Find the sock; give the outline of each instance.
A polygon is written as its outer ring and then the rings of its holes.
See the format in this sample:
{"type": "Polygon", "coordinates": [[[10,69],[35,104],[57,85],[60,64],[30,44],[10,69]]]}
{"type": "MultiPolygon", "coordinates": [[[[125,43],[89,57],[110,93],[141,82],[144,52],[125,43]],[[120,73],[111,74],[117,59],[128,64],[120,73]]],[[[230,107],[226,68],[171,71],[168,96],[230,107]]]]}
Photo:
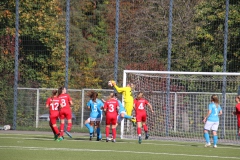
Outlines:
{"type": "Polygon", "coordinates": [[[59,132],[56,133],[53,127],[51,122],[49,122],[49,125],[51,129],[55,136],[57,133],[59,132]]]}
{"type": "Polygon", "coordinates": [[[141,136],[141,128],[139,126],[137,129],[137,134],[141,136]]]}
{"type": "Polygon", "coordinates": [[[116,139],[116,128],[112,128],[112,131],[113,139],[116,139]]]}
{"type": "Polygon", "coordinates": [[[133,117],[125,114],[124,117],[124,118],[129,119],[133,118],[133,117]]]}
{"type": "Polygon", "coordinates": [[[110,128],[108,127],[105,128],[106,134],[106,138],[110,137],[109,136],[109,132],[110,128]]]}
{"type": "Polygon", "coordinates": [[[213,138],[214,145],[217,145],[218,140],[218,136],[216,135],[214,135],[213,138]]]}
{"type": "Polygon", "coordinates": [[[56,136],[56,134],[59,134],[59,130],[57,126],[52,126],[56,136]]]}
{"type": "Polygon", "coordinates": [[[91,124],[87,123],[85,125],[88,129],[90,133],[90,125],[91,124]]]}
{"type": "Polygon", "coordinates": [[[70,132],[72,127],[72,123],[68,123],[67,130],[69,132],[70,132]]]}
{"type": "Polygon", "coordinates": [[[89,131],[91,137],[93,133],[93,127],[91,125],[89,131]]]}
{"type": "Polygon", "coordinates": [[[100,140],[102,138],[101,133],[100,127],[98,127],[97,130],[97,136],[100,140]]]}
{"type": "Polygon", "coordinates": [[[142,126],[144,127],[143,128],[145,132],[148,132],[148,128],[146,124],[142,126]]]}
{"type": "Polygon", "coordinates": [[[61,123],[60,126],[60,136],[63,136],[64,127],[64,123],[61,123]]]}
{"type": "Polygon", "coordinates": [[[204,137],[206,141],[206,143],[210,143],[210,138],[208,133],[204,133],[204,137]]]}

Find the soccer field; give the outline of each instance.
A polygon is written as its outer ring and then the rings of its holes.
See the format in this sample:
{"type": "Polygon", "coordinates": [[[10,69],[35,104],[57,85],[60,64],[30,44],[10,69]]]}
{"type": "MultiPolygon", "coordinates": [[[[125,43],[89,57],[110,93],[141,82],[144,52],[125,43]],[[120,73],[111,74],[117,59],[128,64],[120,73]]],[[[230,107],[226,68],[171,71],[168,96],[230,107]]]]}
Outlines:
{"type": "Polygon", "coordinates": [[[205,148],[203,143],[198,143],[163,141],[143,140],[142,144],[138,144],[137,140],[117,139],[117,143],[105,142],[105,139],[101,141],[89,141],[87,134],[74,133],[72,139],[65,136],[65,138],[62,142],[53,141],[53,135],[49,132],[29,132],[7,131],[0,131],[0,160],[54,160],[52,159],[60,160],[111,160],[149,160],[194,160],[231,159],[240,159],[240,146],[232,145],[223,145],[219,144],[217,148],[205,148]]]}

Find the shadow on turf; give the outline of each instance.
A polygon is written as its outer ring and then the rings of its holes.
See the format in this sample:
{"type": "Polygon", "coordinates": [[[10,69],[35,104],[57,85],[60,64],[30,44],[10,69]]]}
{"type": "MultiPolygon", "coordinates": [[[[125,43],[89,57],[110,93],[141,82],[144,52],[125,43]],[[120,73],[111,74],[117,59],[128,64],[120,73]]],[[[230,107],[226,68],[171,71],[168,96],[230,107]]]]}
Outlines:
{"type": "MultiPolygon", "coordinates": [[[[38,137],[26,138],[26,140],[35,140],[39,141],[50,140],[54,140],[53,137],[41,136],[36,136],[38,137]]],[[[76,138],[72,138],[64,137],[64,139],[71,140],[80,140],[89,141],[89,138],[85,137],[76,138]]],[[[91,141],[96,141],[96,139],[94,139],[91,141]]],[[[105,142],[105,139],[101,140],[103,141],[104,140],[105,142]]]]}

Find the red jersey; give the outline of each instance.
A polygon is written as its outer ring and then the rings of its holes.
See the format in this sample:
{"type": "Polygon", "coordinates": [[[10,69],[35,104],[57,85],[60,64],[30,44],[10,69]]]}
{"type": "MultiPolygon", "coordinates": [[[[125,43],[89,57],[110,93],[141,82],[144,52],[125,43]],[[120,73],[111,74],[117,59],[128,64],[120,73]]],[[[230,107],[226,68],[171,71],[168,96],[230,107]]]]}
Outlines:
{"type": "Polygon", "coordinates": [[[49,97],[46,102],[46,105],[50,106],[49,107],[49,112],[51,113],[52,112],[59,111],[60,101],[60,99],[56,97],[51,98],[53,97],[49,97]]]}
{"type": "Polygon", "coordinates": [[[236,115],[240,117],[240,103],[237,103],[236,106],[236,115]]]}
{"type": "Polygon", "coordinates": [[[145,106],[149,103],[146,99],[142,98],[140,99],[134,99],[134,103],[135,109],[136,114],[139,114],[146,113],[145,106]]]}
{"type": "Polygon", "coordinates": [[[108,100],[104,103],[104,109],[106,109],[106,115],[116,116],[117,118],[118,112],[119,104],[117,100],[112,98],[108,100]]]}
{"type": "Polygon", "coordinates": [[[62,106],[62,108],[66,108],[65,107],[70,109],[70,101],[72,100],[70,96],[69,95],[65,93],[66,94],[62,94],[57,97],[60,99],[62,106]]]}

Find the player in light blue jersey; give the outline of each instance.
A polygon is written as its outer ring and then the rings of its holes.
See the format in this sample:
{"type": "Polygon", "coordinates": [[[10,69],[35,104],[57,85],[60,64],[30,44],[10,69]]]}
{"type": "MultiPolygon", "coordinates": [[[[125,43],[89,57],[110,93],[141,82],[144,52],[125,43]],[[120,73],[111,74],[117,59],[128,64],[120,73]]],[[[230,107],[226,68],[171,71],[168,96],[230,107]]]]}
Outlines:
{"type": "Polygon", "coordinates": [[[208,107],[208,112],[206,116],[204,117],[203,122],[205,123],[204,128],[204,137],[206,141],[205,147],[207,147],[211,146],[209,134],[209,131],[212,130],[213,134],[213,143],[214,143],[213,147],[216,148],[217,146],[218,139],[217,132],[219,124],[219,117],[222,113],[222,110],[220,104],[219,106],[219,101],[217,95],[212,95],[211,98],[211,102],[208,107]]]}
{"type": "Polygon", "coordinates": [[[100,123],[102,116],[102,110],[104,105],[102,101],[101,100],[97,98],[99,94],[93,91],[89,94],[90,99],[87,104],[88,109],[90,109],[91,110],[90,115],[90,125],[89,123],[85,123],[85,125],[89,130],[90,136],[90,140],[92,140],[94,128],[95,123],[96,124],[97,130],[97,141],[101,140],[101,136],[100,123]]]}

